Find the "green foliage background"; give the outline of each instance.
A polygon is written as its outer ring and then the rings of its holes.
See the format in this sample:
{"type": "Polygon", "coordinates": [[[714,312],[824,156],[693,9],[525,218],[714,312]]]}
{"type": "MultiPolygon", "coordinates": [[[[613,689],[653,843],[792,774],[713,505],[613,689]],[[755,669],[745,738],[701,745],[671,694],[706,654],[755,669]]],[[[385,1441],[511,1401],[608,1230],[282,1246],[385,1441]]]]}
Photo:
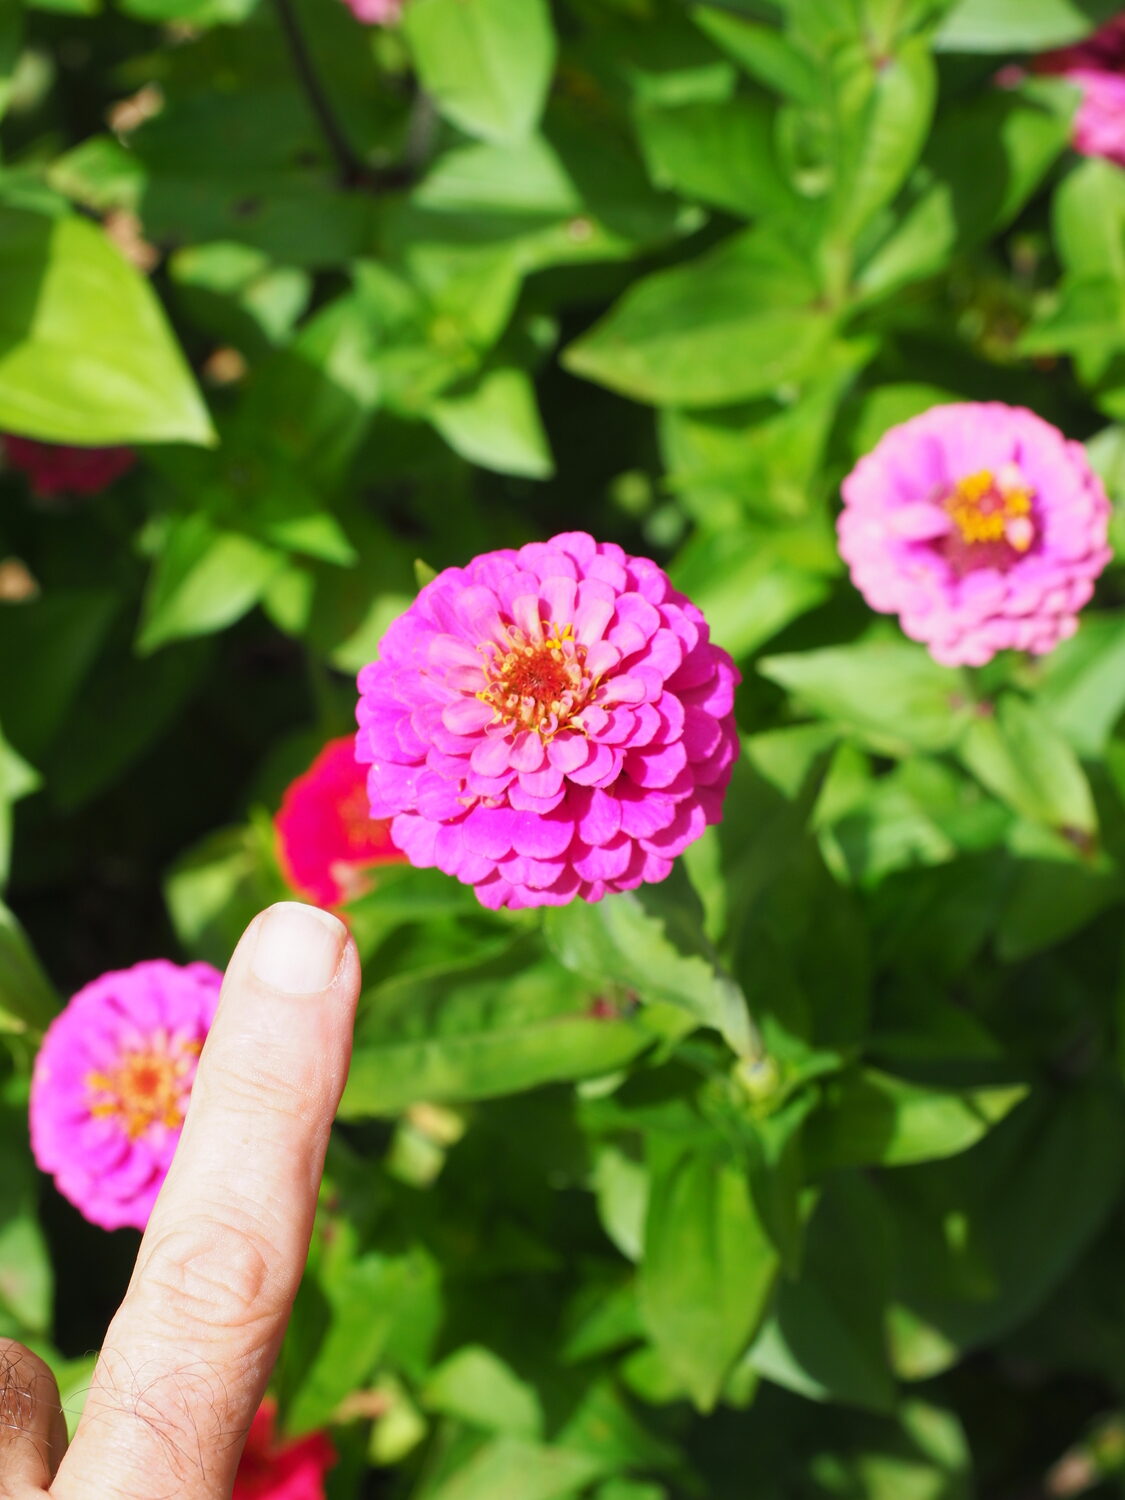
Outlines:
{"type": "Polygon", "coordinates": [[[140,465],[102,497],[64,506],[34,502],[18,474],[0,477],[0,558],[19,558],[39,590],[0,609],[0,998],[0,1329],[54,1353],[73,1410],[136,1243],[86,1227],[33,1171],[23,1121],[36,1040],[60,999],[99,972],[157,954],[224,961],[247,916],[283,891],[269,822],[285,784],[353,720],[353,677],[428,568],[577,526],[664,561],[744,669],[737,713],[746,741],[723,824],[692,849],[667,884],[586,907],[496,917],[435,871],[389,870],[349,911],[367,970],[353,1074],[333,1143],[319,1229],[277,1379],[288,1431],[331,1425],[342,1456],[330,1493],[430,1500],[732,1500],[830,1496],[898,1500],[1120,1493],[1125,1461],[1125,972],[1125,595],[1111,566],[1076,638],[1041,662],[1005,657],[975,675],[945,669],[864,608],[835,552],[838,481],[889,425],[950,398],[1027,403],[1087,446],[1125,522],[1125,173],[1067,149],[1074,90],[1043,75],[995,87],[999,67],[1088,33],[1114,5],[1074,0],[408,0],[401,28],[362,28],[337,0],[0,0],[0,428],[58,442],[136,444],[140,465]],[[151,246],[146,277],[115,245],[151,246]]]}

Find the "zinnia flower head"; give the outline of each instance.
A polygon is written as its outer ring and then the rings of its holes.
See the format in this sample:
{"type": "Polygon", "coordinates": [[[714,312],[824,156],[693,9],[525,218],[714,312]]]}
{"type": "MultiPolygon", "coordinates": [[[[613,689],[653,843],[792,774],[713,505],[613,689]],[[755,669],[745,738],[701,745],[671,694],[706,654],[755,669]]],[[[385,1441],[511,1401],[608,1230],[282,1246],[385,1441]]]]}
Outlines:
{"type": "Polygon", "coordinates": [[[574,531],[518,549],[489,553],[434,577],[382,639],[379,658],[361,671],[357,759],[370,764],[368,788],[372,816],[391,816],[394,840],[416,866],[436,866],[474,888],[485,906],[514,908],[588,900],[667,877],[675,857],[719,817],[737,749],[732,700],[739,675],[727,652],[711,643],[705,618],[654,563],[574,531]]]}
{"type": "Polygon", "coordinates": [[[54,1175],[58,1190],[91,1222],[109,1230],[127,1226],[144,1229],[178,1142],[201,1049],[215,1013],[223,976],[205,962],[180,966],[160,959],[141,962],[130,969],[106,973],[80,990],[49,1026],[34,1065],[30,1097],[31,1147],[39,1168],[54,1175]]]}
{"type": "Polygon", "coordinates": [[[370,25],[384,25],[396,23],[401,15],[403,0],[343,0],[359,22],[370,25]]]}
{"type": "Polygon", "coordinates": [[[1035,62],[1036,71],[1061,75],[1080,90],[1081,98],[1074,121],[1073,144],[1076,150],[1085,155],[1104,157],[1125,167],[1125,14],[1120,14],[1109,21],[1093,35],[1079,44],[1042,55],[1035,62]]]}
{"type": "Polygon", "coordinates": [[[233,1487],[232,1500],[325,1500],[324,1474],[336,1463],[335,1451],[324,1433],[316,1432],[286,1444],[277,1444],[274,1434],[276,1404],[267,1399],[255,1414],[233,1487]]]}
{"type": "Polygon", "coordinates": [[[1092,596],[1094,581],[1112,555],[1106,543],[1110,503],[1082,448],[1031,411],[998,403],[962,403],[935,407],[886,432],[873,451],[862,458],[842,485],[844,508],[838,520],[839,546],[855,584],[873,609],[898,615],[906,635],[926,644],[933,658],[946,665],[982,665],[1003,649],[1047,653],[1077,629],[1077,612],[1092,596]]]}
{"type": "Polygon", "coordinates": [[[388,819],[371,819],[368,807],[365,770],[356,759],[354,735],[328,741],[307,771],[287,788],[275,821],[280,862],[290,883],[296,891],[322,907],[332,907],[361,893],[369,884],[363,873],[377,865],[401,861],[404,857],[393,843],[388,819]]]}
{"type": "Polygon", "coordinates": [[[34,495],[46,498],[58,495],[87,496],[100,493],[133,466],[135,459],[134,451],[127,447],[84,447],[46,443],[7,434],[4,444],[9,462],[28,477],[34,495]]]}

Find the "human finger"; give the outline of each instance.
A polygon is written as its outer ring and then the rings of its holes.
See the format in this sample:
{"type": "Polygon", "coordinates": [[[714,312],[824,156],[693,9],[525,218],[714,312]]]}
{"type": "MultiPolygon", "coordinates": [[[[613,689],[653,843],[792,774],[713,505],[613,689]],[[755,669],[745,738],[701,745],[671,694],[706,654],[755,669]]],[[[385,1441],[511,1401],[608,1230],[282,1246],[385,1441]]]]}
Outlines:
{"type": "Polygon", "coordinates": [[[14,1340],[0,1338],[0,1496],[5,1500],[18,1500],[42,1494],[49,1486],[65,1450],[67,1437],[57,1384],[51,1371],[41,1359],[14,1340]]]}
{"type": "Polygon", "coordinates": [[[196,1500],[228,1495],[246,1433],[263,1394],[304,1267],[329,1131],[346,1077],[360,976],[356,950],[342,922],[319,909],[286,901],[270,908],[252,921],[230,961],[214,1023],[203,1048],[180,1143],[144,1236],[127,1295],[107,1334],[78,1431],[51,1493],[59,1500],[87,1500],[92,1493],[139,1500],[167,1495],[196,1500]]]}

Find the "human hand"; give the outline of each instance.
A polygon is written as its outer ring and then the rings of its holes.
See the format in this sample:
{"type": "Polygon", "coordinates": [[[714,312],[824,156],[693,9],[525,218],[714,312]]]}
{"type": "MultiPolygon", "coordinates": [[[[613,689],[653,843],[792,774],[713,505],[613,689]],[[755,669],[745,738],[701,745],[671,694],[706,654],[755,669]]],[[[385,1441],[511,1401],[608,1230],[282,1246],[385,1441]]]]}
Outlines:
{"type": "Polygon", "coordinates": [[[223,1500],[229,1496],[248,1428],[264,1394],[305,1264],[329,1132],[346,1078],[361,973],[355,947],[341,921],[315,908],[285,901],[266,910],[249,925],[228,966],[217,1013],[203,1049],[179,1146],[144,1234],[126,1297],[109,1327],[77,1433],[68,1451],[57,1384],[45,1363],[16,1342],[0,1339],[0,1498],[13,1500],[223,1500]]]}

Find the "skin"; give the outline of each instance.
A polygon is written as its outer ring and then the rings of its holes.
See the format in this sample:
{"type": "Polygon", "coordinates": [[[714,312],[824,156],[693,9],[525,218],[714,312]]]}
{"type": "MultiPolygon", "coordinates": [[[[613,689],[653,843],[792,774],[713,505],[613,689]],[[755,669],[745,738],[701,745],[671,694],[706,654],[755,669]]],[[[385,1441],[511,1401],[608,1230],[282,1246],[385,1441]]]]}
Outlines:
{"type": "Polygon", "coordinates": [[[126,1295],[107,1332],[81,1421],[69,1450],[56,1381],[44,1362],[14,1341],[0,1340],[0,1500],[165,1500],[227,1500],[248,1429],[265,1391],[304,1268],[329,1133],[346,1077],[361,973],[355,948],[342,922],[314,908],[282,902],[256,917],[237,946],[225,976],[219,1010],[202,1054],[180,1145],[145,1232],[126,1295]]]}

